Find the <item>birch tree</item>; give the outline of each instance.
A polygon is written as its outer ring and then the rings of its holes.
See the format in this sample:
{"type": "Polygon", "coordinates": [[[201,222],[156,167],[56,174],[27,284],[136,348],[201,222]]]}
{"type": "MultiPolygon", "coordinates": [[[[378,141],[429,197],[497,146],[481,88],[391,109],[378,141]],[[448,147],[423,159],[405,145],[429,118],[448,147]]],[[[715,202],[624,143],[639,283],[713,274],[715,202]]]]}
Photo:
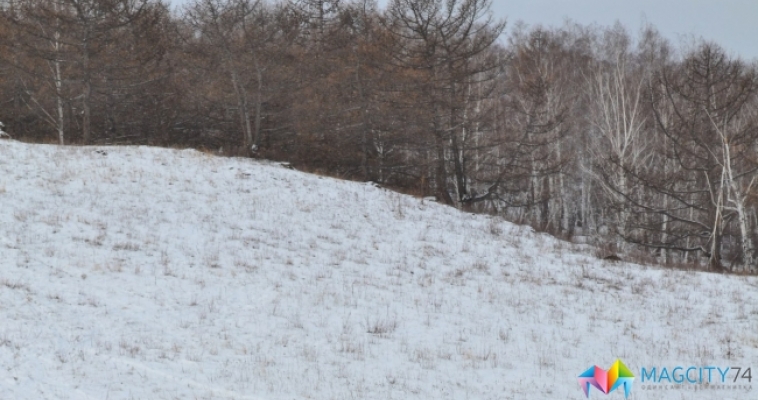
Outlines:
{"type": "Polygon", "coordinates": [[[703,111],[712,125],[719,147],[715,146],[710,152],[720,170],[719,180],[711,192],[711,198],[719,214],[731,212],[736,214],[736,222],[739,228],[739,239],[741,254],[740,264],[732,266],[732,270],[755,273],[758,269],[755,263],[752,229],[750,225],[748,198],[754,195],[758,170],[755,144],[758,140],[758,125],[751,108],[754,104],[754,98],[758,89],[758,80],[754,70],[739,71],[742,65],[736,64],[736,82],[726,89],[739,98],[728,109],[714,110],[704,106],[703,111]]]}
{"type": "Polygon", "coordinates": [[[644,131],[646,121],[643,106],[644,91],[647,81],[645,67],[636,62],[631,50],[631,39],[622,27],[617,25],[613,30],[606,31],[601,46],[601,51],[588,74],[587,82],[589,105],[588,121],[591,128],[590,153],[593,160],[593,167],[589,172],[596,180],[613,206],[616,215],[608,222],[617,235],[617,246],[621,248],[629,233],[626,228],[629,221],[629,212],[631,205],[629,198],[635,196],[629,177],[650,160],[650,147],[644,131]]]}
{"type": "Polygon", "coordinates": [[[753,269],[754,258],[748,204],[754,186],[756,129],[749,112],[756,92],[756,74],[739,60],[729,58],[722,49],[711,43],[703,42],[690,52],[680,67],[669,67],[661,74],[663,90],[654,106],[657,123],[669,144],[672,160],[679,172],[675,176],[681,185],[662,185],[661,193],[669,198],[672,203],[666,215],[678,225],[679,236],[691,239],[691,244],[677,248],[683,251],[699,251],[708,258],[708,265],[713,269],[729,268],[724,262],[724,250],[731,248],[730,229],[736,218],[739,262],[730,268],[753,269]],[[672,109],[671,118],[665,118],[661,111],[662,103],[672,109]]]}
{"type": "Polygon", "coordinates": [[[561,198],[563,188],[561,171],[565,161],[561,145],[568,128],[569,105],[571,96],[567,83],[568,71],[564,68],[567,57],[559,33],[537,28],[527,32],[516,30],[510,40],[512,55],[505,81],[507,85],[507,108],[510,113],[504,128],[508,136],[503,154],[509,159],[507,168],[512,185],[520,180],[517,191],[521,194],[513,193],[508,197],[515,199],[505,206],[527,211],[520,217],[542,229],[562,230],[562,216],[568,213],[561,198]],[[522,179],[518,178],[514,171],[521,171],[522,179]],[[552,216],[557,216],[557,220],[553,220],[552,216]]]}
{"type": "Polygon", "coordinates": [[[65,124],[65,103],[69,100],[64,87],[64,70],[70,70],[70,60],[73,50],[68,39],[64,38],[63,15],[70,14],[72,10],[61,0],[44,1],[34,0],[21,0],[14,3],[12,7],[1,14],[14,28],[14,36],[7,39],[16,43],[16,50],[22,52],[14,57],[16,69],[26,77],[21,78],[27,105],[32,109],[40,113],[43,119],[56,130],[58,143],[62,145],[66,143],[65,124]],[[54,105],[47,105],[47,97],[55,98],[54,105]],[[39,82],[51,89],[47,92],[44,87],[36,87],[39,82]],[[27,63],[23,60],[28,58],[32,58],[27,63]]]}

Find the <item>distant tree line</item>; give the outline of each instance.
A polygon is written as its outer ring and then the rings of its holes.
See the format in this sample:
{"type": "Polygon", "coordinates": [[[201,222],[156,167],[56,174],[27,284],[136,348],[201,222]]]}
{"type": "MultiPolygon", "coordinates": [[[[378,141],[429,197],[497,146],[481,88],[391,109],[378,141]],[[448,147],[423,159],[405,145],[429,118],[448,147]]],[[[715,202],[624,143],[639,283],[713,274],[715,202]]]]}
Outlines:
{"type": "Polygon", "coordinates": [[[650,26],[634,36],[620,25],[604,28],[568,24],[558,28],[517,26],[506,36],[504,22],[491,17],[491,0],[391,0],[384,11],[372,0],[193,0],[177,14],[162,0],[2,0],[0,10],[0,119],[16,139],[65,144],[143,144],[202,148],[223,154],[284,160],[304,169],[352,179],[372,181],[469,210],[494,213],[566,237],[585,236],[621,251],[634,249],[666,263],[706,266],[710,269],[757,272],[758,218],[758,66],[731,55],[716,44],[697,40],[676,50],[650,26]]]}

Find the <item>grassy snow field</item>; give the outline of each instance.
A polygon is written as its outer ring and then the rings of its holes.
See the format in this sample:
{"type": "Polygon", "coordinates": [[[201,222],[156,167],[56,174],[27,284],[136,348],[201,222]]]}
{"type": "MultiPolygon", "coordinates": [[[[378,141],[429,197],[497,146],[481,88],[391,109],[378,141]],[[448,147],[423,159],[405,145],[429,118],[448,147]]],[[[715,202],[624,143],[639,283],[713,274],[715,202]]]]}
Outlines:
{"type": "MultiPolygon", "coordinates": [[[[500,220],[474,215],[372,186],[300,173],[269,162],[211,157],[198,152],[137,147],[127,148],[59,147],[0,141],[0,399],[584,399],[576,377],[594,363],[606,369],[618,357],[636,374],[641,366],[706,365],[758,366],[758,282],[757,278],[668,270],[597,260],[592,252],[500,220]]],[[[754,399],[758,389],[713,391],[645,391],[636,380],[630,399],[754,399]]],[[[591,398],[623,399],[623,390],[606,396],[593,388],[591,398]]]]}

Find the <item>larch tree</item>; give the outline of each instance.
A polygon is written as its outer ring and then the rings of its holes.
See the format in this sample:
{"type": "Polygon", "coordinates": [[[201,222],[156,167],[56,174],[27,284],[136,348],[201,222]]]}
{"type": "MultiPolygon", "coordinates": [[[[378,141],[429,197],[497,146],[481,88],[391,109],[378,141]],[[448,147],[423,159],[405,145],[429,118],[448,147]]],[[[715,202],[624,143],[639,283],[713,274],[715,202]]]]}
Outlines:
{"type": "Polygon", "coordinates": [[[257,105],[255,116],[251,116],[250,103],[251,96],[248,86],[248,58],[252,55],[252,63],[260,65],[254,47],[246,46],[246,31],[248,20],[259,5],[259,1],[243,0],[197,0],[187,7],[186,18],[188,23],[199,36],[200,50],[206,57],[220,60],[221,67],[230,81],[236,102],[236,110],[239,116],[239,123],[242,134],[242,145],[244,154],[251,154],[257,150],[256,138],[259,134],[259,125],[260,110],[257,105]]]}
{"type": "Polygon", "coordinates": [[[472,62],[475,57],[492,49],[505,27],[505,21],[494,21],[490,8],[492,0],[392,0],[387,9],[388,28],[402,46],[401,50],[392,57],[396,65],[425,73],[418,85],[428,99],[428,113],[425,117],[427,126],[434,139],[434,151],[428,154],[435,165],[433,177],[437,197],[445,203],[459,205],[472,199],[468,168],[470,161],[467,157],[469,143],[464,126],[466,110],[471,97],[467,97],[467,87],[471,79],[479,74],[496,70],[498,66],[492,61],[476,64],[472,62]]]}
{"type": "Polygon", "coordinates": [[[658,125],[668,142],[671,158],[678,172],[676,176],[682,183],[676,186],[665,185],[661,192],[668,197],[678,211],[667,214],[679,224],[680,235],[691,239],[688,246],[679,246],[681,251],[701,251],[708,259],[708,265],[713,269],[729,268],[724,264],[724,250],[734,253],[731,239],[725,242],[725,238],[737,237],[737,251],[740,261],[731,268],[753,269],[754,250],[747,205],[754,189],[756,128],[751,109],[756,93],[756,72],[737,59],[730,59],[720,47],[710,43],[702,43],[689,53],[680,65],[667,68],[661,74],[662,90],[657,96],[654,109],[658,125]],[[730,232],[735,220],[738,233],[730,232]],[[672,111],[666,115],[664,106],[672,111]]]}

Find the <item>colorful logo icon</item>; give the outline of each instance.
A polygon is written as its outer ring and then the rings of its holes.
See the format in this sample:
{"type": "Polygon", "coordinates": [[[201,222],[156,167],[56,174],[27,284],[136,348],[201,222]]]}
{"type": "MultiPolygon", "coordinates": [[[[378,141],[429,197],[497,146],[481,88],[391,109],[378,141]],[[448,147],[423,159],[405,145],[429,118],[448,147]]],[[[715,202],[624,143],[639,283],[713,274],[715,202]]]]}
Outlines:
{"type": "Polygon", "coordinates": [[[621,361],[617,359],[608,371],[604,370],[596,365],[587,370],[578,377],[578,381],[587,397],[589,397],[590,384],[605,394],[609,394],[619,387],[623,385],[626,399],[629,396],[632,384],[635,377],[631,372],[621,361]]]}

